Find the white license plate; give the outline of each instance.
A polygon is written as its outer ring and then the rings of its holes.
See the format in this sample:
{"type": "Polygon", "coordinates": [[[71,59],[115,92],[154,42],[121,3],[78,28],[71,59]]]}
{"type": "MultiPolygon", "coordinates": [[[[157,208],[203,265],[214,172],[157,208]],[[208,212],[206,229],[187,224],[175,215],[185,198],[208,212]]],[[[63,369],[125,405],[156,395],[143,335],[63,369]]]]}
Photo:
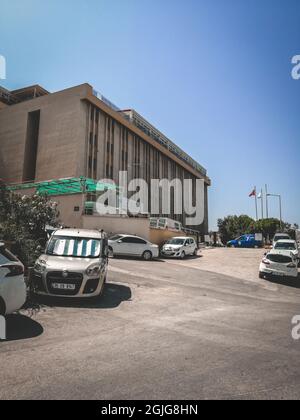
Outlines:
{"type": "Polygon", "coordinates": [[[281,277],[285,277],[285,274],[281,272],[273,272],[270,274],[276,276],[281,277]]]}
{"type": "Polygon", "coordinates": [[[74,284],[70,284],[56,283],[52,283],[52,287],[53,289],[66,290],[70,290],[74,291],[76,287],[74,284]]]}

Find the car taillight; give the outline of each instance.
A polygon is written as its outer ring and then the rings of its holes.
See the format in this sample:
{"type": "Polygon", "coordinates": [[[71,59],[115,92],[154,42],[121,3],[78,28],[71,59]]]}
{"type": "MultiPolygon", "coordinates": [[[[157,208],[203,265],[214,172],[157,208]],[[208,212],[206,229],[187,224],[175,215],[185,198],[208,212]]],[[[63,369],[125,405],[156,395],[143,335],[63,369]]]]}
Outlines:
{"type": "Polygon", "coordinates": [[[291,268],[296,268],[297,267],[295,263],[290,263],[286,265],[288,266],[286,267],[291,268]]]}
{"type": "Polygon", "coordinates": [[[24,274],[24,270],[23,266],[15,264],[13,266],[13,264],[11,265],[3,265],[2,268],[5,268],[9,270],[9,274],[8,272],[5,277],[12,277],[24,274]]]}
{"type": "Polygon", "coordinates": [[[266,265],[270,265],[270,261],[266,258],[265,258],[261,261],[266,265]]]}

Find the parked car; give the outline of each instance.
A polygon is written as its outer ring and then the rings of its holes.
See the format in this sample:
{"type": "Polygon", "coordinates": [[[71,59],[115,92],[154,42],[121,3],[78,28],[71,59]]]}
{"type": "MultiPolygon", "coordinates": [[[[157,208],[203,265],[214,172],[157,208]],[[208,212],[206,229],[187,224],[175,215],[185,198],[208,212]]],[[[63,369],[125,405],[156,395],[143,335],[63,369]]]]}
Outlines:
{"type": "Polygon", "coordinates": [[[259,248],[263,246],[263,242],[260,240],[256,240],[256,238],[255,234],[246,234],[234,240],[232,240],[227,243],[227,247],[242,248],[259,248]]]}
{"type": "Polygon", "coordinates": [[[159,249],[158,245],[153,244],[145,239],[137,236],[124,234],[113,235],[108,241],[109,251],[109,256],[131,256],[140,257],[148,261],[159,257],[159,249]]]}
{"type": "Polygon", "coordinates": [[[287,255],[289,255],[291,253],[297,258],[299,259],[300,257],[300,251],[297,241],[284,239],[285,240],[278,240],[275,244],[273,248],[275,250],[279,250],[286,254],[287,255]]]}
{"type": "Polygon", "coordinates": [[[104,234],[96,230],[72,229],[62,229],[54,232],[50,238],[46,247],[45,253],[39,257],[35,264],[32,279],[33,290],[36,294],[42,295],[88,298],[101,296],[106,281],[108,260],[108,249],[107,240],[104,234]]]}
{"type": "Polygon", "coordinates": [[[273,239],[273,247],[274,247],[277,241],[282,240],[290,240],[291,238],[289,234],[285,233],[276,233],[273,239]]]}
{"type": "Polygon", "coordinates": [[[0,242],[0,315],[8,315],[20,309],[24,304],[26,300],[26,286],[24,278],[24,267],[20,261],[10,252],[6,249],[4,244],[0,242]]]}
{"type": "Polygon", "coordinates": [[[163,246],[161,252],[162,256],[167,257],[179,258],[183,259],[189,255],[197,255],[198,248],[194,238],[188,237],[175,237],[168,240],[163,246]]]}
{"type": "Polygon", "coordinates": [[[270,276],[275,276],[297,278],[298,276],[298,260],[292,252],[288,253],[286,251],[282,251],[273,249],[264,257],[260,265],[259,272],[259,277],[264,278],[270,276]]]}

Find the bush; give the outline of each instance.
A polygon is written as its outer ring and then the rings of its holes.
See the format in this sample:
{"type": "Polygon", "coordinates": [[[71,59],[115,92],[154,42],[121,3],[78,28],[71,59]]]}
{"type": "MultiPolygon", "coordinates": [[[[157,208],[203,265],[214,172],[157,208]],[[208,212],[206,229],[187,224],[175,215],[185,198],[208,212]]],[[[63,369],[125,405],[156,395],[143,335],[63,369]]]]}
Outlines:
{"type": "Polygon", "coordinates": [[[32,195],[34,196],[22,196],[17,194],[9,193],[3,183],[0,183],[0,238],[5,241],[13,242],[12,250],[19,258],[27,268],[32,266],[40,253],[39,248],[40,246],[44,247],[47,240],[47,234],[45,229],[46,225],[57,226],[59,214],[57,208],[57,203],[53,202],[46,196],[32,195]]]}

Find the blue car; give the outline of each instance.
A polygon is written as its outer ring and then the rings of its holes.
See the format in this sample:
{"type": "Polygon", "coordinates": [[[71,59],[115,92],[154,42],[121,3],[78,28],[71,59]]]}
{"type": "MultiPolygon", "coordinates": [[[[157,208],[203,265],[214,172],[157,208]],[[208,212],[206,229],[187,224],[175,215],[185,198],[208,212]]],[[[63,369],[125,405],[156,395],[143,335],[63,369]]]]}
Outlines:
{"type": "Polygon", "coordinates": [[[227,245],[228,247],[241,248],[258,248],[262,247],[263,244],[262,241],[260,241],[256,240],[256,238],[254,234],[250,234],[246,235],[243,235],[240,237],[234,240],[228,242],[227,245]]]}

